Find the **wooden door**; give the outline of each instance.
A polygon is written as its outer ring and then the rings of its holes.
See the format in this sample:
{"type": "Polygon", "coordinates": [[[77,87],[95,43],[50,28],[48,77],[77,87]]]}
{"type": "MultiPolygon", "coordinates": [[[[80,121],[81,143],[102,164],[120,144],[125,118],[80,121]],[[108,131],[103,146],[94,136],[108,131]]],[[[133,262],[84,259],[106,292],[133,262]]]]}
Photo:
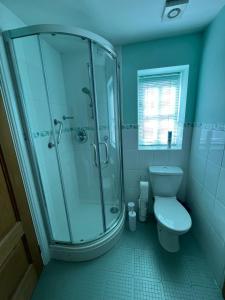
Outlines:
{"type": "Polygon", "coordinates": [[[22,300],[30,299],[32,293],[42,269],[42,261],[31,217],[24,187],[10,132],[5,112],[1,95],[0,96],[0,299],[3,300],[7,299],[22,300]]]}

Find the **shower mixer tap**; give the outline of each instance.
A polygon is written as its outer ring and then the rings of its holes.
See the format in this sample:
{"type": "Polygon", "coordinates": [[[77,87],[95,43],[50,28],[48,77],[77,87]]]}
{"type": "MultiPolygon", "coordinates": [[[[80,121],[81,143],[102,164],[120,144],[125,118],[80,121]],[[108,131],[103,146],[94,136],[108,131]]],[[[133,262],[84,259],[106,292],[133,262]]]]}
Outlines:
{"type": "Polygon", "coordinates": [[[88,135],[86,130],[83,128],[78,128],[76,131],[76,138],[79,143],[86,143],[88,139],[88,135]]]}

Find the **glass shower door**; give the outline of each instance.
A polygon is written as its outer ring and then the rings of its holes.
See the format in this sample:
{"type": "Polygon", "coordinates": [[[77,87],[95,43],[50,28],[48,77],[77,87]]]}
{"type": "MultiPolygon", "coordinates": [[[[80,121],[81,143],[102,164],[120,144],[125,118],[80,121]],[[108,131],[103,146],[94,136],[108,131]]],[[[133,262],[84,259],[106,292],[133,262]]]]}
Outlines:
{"type": "Polygon", "coordinates": [[[120,146],[119,113],[117,89],[116,59],[113,58],[107,51],[97,44],[92,44],[93,66],[94,72],[95,86],[96,104],[98,127],[100,161],[100,165],[103,191],[106,226],[107,229],[111,228],[117,218],[119,217],[121,209],[122,186],[122,172],[121,167],[120,146]]]}
{"type": "Polygon", "coordinates": [[[77,37],[57,34],[53,35],[49,34],[40,34],[41,42],[41,49],[48,93],[56,137],[56,148],[66,201],[71,229],[73,243],[81,243],[91,241],[101,236],[104,232],[99,169],[97,166],[98,144],[97,142],[95,117],[90,84],[90,56],[89,41],[77,37]]]}
{"type": "Polygon", "coordinates": [[[70,223],[68,217],[68,211],[66,206],[60,171],[57,159],[56,147],[48,147],[54,144],[56,140],[49,104],[44,75],[38,37],[36,36],[30,36],[13,40],[14,54],[15,52],[17,72],[20,78],[20,89],[22,94],[20,106],[23,113],[24,122],[27,129],[26,133],[29,137],[34,165],[40,181],[40,192],[44,198],[44,202],[42,206],[46,214],[46,222],[49,228],[50,239],[55,242],[70,243],[71,239],[70,223]]]}

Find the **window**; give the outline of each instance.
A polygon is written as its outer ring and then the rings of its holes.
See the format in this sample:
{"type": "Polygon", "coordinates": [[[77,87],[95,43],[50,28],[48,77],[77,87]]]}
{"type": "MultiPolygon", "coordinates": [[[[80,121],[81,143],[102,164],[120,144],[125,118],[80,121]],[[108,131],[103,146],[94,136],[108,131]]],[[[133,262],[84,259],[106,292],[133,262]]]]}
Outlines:
{"type": "Polygon", "coordinates": [[[182,149],[183,129],[185,118],[185,114],[187,89],[189,66],[186,65],[182,66],[145,70],[139,70],[138,73],[138,147],[140,150],[159,149],[182,149]]]}

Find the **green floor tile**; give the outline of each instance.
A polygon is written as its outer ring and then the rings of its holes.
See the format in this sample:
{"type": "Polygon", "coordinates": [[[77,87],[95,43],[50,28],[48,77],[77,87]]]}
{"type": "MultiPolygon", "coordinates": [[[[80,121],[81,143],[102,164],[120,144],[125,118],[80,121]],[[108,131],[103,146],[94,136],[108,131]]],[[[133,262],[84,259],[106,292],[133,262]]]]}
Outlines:
{"type": "Polygon", "coordinates": [[[208,268],[203,256],[192,236],[189,233],[181,242],[181,250],[177,253],[171,254],[162,249],[158,241],[155,221],[151,223],[137,224],[137,231],[133,233],[126,229],[117,245],[110,251],[101,257],[91,261],[78,263],[57,261],[53,260],[45,268],[34,292],[32,300],[130,300],[203,300],[222,300],[221,293],[218,289],[210,269],[208,268]]]}

